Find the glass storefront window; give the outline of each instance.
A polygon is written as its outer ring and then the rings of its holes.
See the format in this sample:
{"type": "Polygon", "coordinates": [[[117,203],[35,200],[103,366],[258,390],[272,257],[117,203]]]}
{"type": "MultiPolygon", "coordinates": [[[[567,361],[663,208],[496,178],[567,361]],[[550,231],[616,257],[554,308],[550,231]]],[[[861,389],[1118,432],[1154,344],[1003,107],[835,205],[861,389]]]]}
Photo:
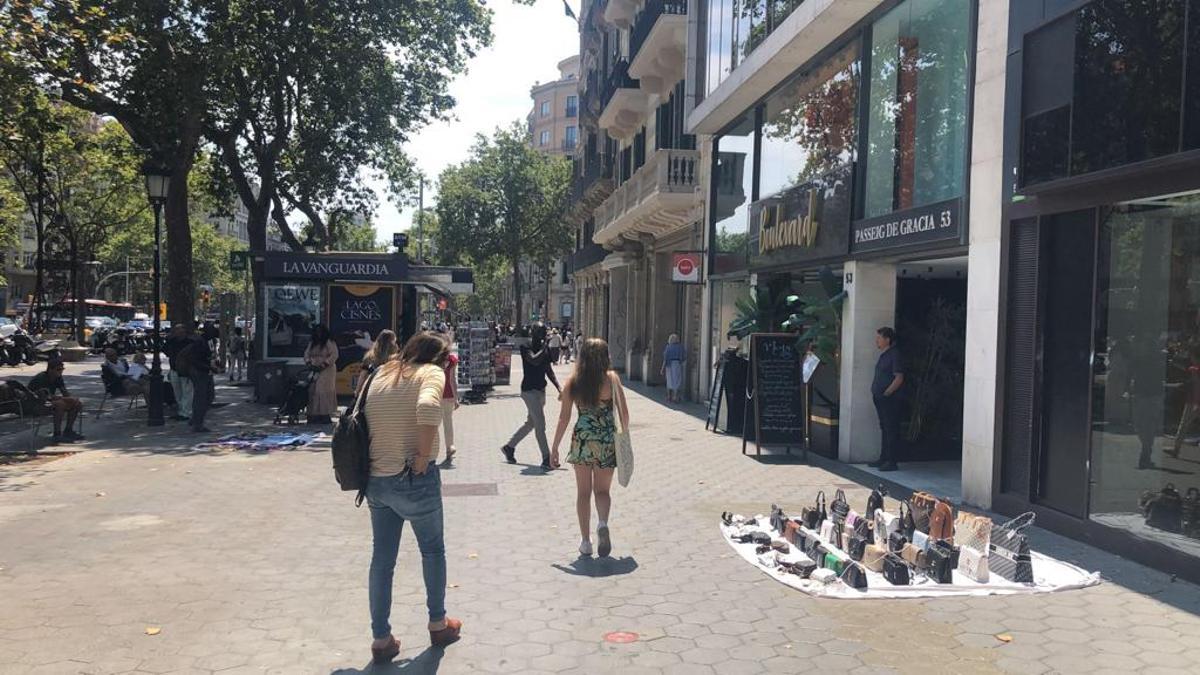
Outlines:
{"type": "Polygon", "coordinates": [[[289,284],[285,285],[266,285],[264,289],[267,313],[266,336],[266,355],[267,359],[276,358],[297,359],[302,358],[309,342],[312,327],[321,321],[321,285],[309,285],[289,284]]]}
{"type": "Polygon", "coordinates": [[[1194,470],[1200,455],[1200,194],[1144,200],[1111,208],[1099,227],[1092,391],[1092,437],[1090,519],[1200,557],[1200,521],[1188,529],[1180,520],[1179,505],[1166,504],[1155,516],[1144,513],[1144,501],[1175,491],[1184,499],[1200,491],[1200,478],[1194,470]]]}
{"type": "Polygon", "coordinates": [[[704,94],[710,93],[717,88],[742,61],[805,0],[704,0],[706,12],[704,94]]]}
{"type": "Polygon", "coordinates": [[[765,103],[762,129],[759,195],[761,199],[771,196],[786,188],[806,183],[815,178],[852,163],[856,155],[856,113],[860,75],[857,44],[852,44],[816,68],[793,79],[765,103]]]}
{"type": "Polygon", "coordinates": [[[871,217],[953,198],[963,193],[971,27],[971,3],[960,0],[907,0],[877,21],[872,27],[869,84],[869,116],[865,139],[866,181],[864,217],[871,217]]]}
{"type": "Polygon", "coordinates": [[[717,139],[713,170],[715,198],[712,203],[713,243],[716,258],[713,272],[719,274],[744,269],[747,264],[747,236],[749,221],[749,205],[753,198],[753,169],[755,162],[755,126],[754,115],[750,112],[732,130],[717,139]]]}

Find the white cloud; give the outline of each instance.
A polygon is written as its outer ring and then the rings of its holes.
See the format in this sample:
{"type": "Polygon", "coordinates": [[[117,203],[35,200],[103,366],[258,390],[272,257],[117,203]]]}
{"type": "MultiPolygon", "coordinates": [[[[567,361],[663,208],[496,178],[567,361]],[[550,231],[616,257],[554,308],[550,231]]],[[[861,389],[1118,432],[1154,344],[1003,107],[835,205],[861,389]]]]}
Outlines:
{"type": "MultiPolygon", "coordinates": [[[[558,78],[557,63],[578,52],[579,37],[576,22],[566,15],[561,0],[539,0],[532,6],[515,5],[509,0],[492,0],[494,41],[491,47],[481,52],[470,64],[468,70],[450,85],[450,92],[457,101],[453,121],[430,126],[418,133],[408,147],[408,151],[424,174],[432,180],[447,166],[465,160],[477,133],[489,134],[498,126],[505,126],[517,119],[523,120],[532,108],[530,89],[536,82],[548,82],[558,78]]],[[[376,187],[380,205],[374,218],[380,241],[390,243],[392,233],[407,230],[412,224],[414,208],[399,210],[388,201],[382,187],[376,187]]],[[[427,207],[435,203],[434,189],[427,186],[425,197],[427,207]]],[[[572,8],[578,13],[578,0],[572,0],[572,8]]]]}

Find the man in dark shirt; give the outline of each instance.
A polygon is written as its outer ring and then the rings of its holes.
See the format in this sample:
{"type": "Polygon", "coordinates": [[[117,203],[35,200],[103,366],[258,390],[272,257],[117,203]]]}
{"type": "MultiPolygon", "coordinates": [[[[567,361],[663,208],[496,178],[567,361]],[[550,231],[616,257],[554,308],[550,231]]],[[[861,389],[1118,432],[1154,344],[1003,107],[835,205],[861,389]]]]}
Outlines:
{"type": "Polygon", "coordinates": [[[64,365],[63,361],[56,359],[48,361],[46,370],[34,376],[26,387],[51,408],[53,415],[53,442],[69,442],[84,440],[84,436],[73,431],[74,422],[83,408],[80,399],[70,396],[63,379],[64,365]],[[66,419],[66,431],[62,429],[64,415],[66,419]]]}
{"type": "Polygon", "coordinates": [[[213,370],[214,356],[209,342],[203,334],[197,331],[188,338],[188,342],[175,358],[187,358],[192,386],[192,412],[190,422],[192,430],[199,433],[209,432],[208,428],[204,426],[205,418],[212,402],[214,393],[213,370]]]}
{"type": "Polygon", "coordinates": [[[531,328],[531,346],[521,348],[520,352],[522,361],[523,375],[521,386],[521,396],[527,408],[527,419],[501,449],[509,464],[515,463],[515,448],[531,431],[535,432],[542,457],[541,466],[543,470],[551,470],[549,445],[546,433],[546,425],[544,409],[546,384],[548,379],[561,394],[561,388],[553,371],[549,351],[546,345],[546,328],[540,322],[531,328]]]}
{"type": "Polygon", "coordinates": [[[891,327],[884,327],[877,330],[876,345],[881,353],[876,365],[872,385],[872,395],[879,419],[882,434],[880,458],[868,465],[884,471],[895,471],[898,467],[894,457],[900,436],[900,419],[902,408],[899,393],[904,383],[904,377],[901,356],[898,349],[894,347],[895,333],[891,327]]]}

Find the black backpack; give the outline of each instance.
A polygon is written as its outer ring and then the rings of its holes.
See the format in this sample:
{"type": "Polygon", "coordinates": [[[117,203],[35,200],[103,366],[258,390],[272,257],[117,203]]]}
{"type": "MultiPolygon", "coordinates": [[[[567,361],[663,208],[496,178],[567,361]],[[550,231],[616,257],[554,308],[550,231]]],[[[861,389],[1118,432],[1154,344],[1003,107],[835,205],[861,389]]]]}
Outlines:
{"type": "Polygon", "coordinates": [[[374,376],[373,372],[364,383],[354,405],[339,418],[332,437],[332,458],[335,478],[343,491],[358,491],[355,501],[356,508],[364,501],[370,471],[370,438],[365,408],[367,393],[374,376]]]}

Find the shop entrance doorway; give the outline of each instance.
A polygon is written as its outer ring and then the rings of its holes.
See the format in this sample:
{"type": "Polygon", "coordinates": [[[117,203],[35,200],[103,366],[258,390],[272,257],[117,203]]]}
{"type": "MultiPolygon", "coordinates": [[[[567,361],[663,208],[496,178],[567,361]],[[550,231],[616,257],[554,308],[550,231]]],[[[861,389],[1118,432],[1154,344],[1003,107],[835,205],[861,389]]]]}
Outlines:
{"type": "Polygon", "coordinates": [[[961,475],[967,288],[967,258],[957,258],[903,262],[897,265],[897,282],[895,324],[905,372],[905,410],[901,425],[902,441],[896,451],[901,470],[887,477],[902,484],[933,490],[947,497],[957,498],[961,492],[961,475]]]}

